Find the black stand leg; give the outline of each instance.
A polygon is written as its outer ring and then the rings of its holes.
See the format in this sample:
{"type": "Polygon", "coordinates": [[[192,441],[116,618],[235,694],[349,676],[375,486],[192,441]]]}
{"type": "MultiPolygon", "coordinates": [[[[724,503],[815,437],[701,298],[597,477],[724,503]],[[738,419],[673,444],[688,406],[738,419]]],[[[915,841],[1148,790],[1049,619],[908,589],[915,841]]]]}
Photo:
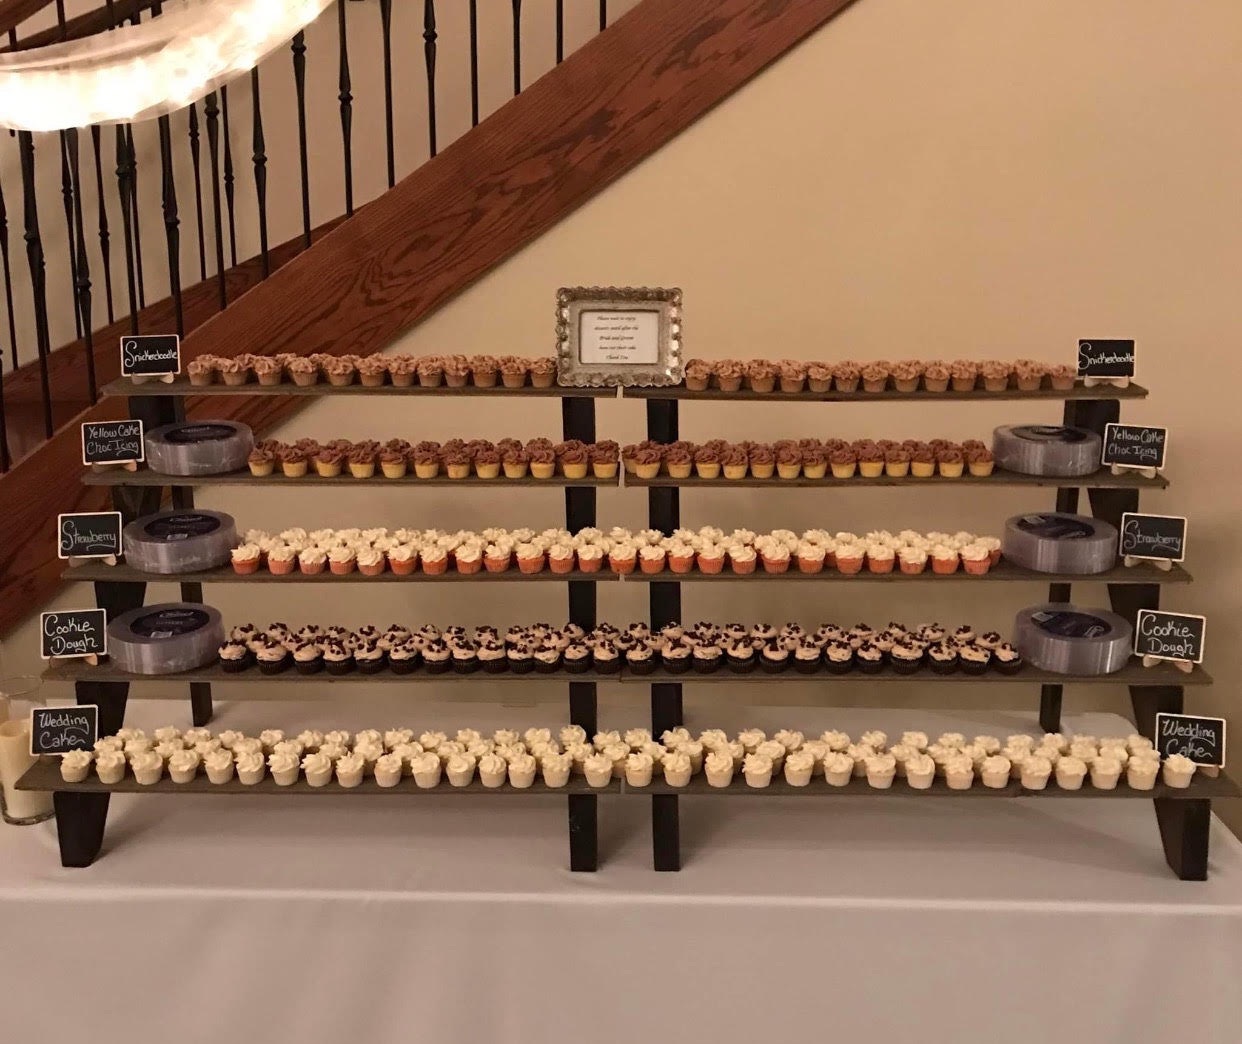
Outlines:
{"type": "Polygon", "coordinates": [[[1207,879],[1211,810],[1211,802],[1206,799],[1180,800],[1156,797],[1154,804],[1167,863],[1181,880],[1202,881],[1207,879]]]}
{"type": "Polygon", "coordinates": [[[1040,727],[1047,733],[1059,732],[1061,728],[1063,685],[1042,685],[1041,691],[1039,719],[1040,727]]]}
{"type": "MultiPolygon", "coordinates": [[[[598,868],[598,798],[591,794],[577,794],[568,796],[568,819],[570,850],[570,869],[574,872],[595,872],[598,868]]],[[[562,426],[564,439],[577,439],[589,443],[595,441],[595,404],[592,398],[563,398],[562,403],[562,426]]],[[[589,487],[565,487],[566,527],[573,532],[596,525],[596,489],[589,487]]],[[[597,731],[597,686],[593,683],[573,682],[569,686],[570,722],[580,726],[591,736],[597,731]]],[[[597,591],[594,582],[571,581],[568,585],[569,620],[589,631],[597,624],[597,591]]]]}
{"type": "MultiPolygon", "coordinates": [[[[670,794],[652,797],[653,864],[655,871],[679,871],[681,867],[678,797],[670,794]]],[[[657,739],[664,731],[681,725],[684,719],[682,685],[678,683],[652,684],[651,693],[652,730],[657,739]]],[[[670,533],[680,525],[679,490],[675,487],[655,487],[648,490],[649,527],[670,533]]],[[[681,618],[680,584],[672,582],[650,583],[650,625],[654,631],[681,618]]],[[[648,438],[664,444],[678,440],[678,404],[676,400],[647,400],[648,438]]]]}
{"type": "MultiPolygon", "coordinates": [[[[99,854],[103,840],[109,804],[109,794],[55,792],[53,797],[62,867],[79,868],[90,866],[99,854]]],[[[97,704],[99,708],[99,725],[101,734],[114,734],[123,724],[129,686],[124,683],[78,683],[74,686],[77,704],[97,704]]]]}

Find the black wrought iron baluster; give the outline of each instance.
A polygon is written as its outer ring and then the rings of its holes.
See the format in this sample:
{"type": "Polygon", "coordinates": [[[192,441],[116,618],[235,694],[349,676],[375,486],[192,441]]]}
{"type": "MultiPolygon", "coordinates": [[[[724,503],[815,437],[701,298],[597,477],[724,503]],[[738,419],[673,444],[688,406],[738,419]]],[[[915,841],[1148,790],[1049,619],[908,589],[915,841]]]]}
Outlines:
{"type": "Polygon", "coordinates": [[[161,193],[167,253],[169,287],[174,304],[175,330],[180,335],[185,334],[181,285],[179,217],[172,154],[172,142],[170,118],[165,115],[158,118],[158,126],[162,176],[161,193]]]}
{"type": "Polygon", "coordinates": [[[3,374],[4,374],[4,360],[0,355],[0,473],[8,472],[11,462],[7,434],[7,420],[5,410],[3,374]]]}
{"type": "Polygon", "coordinates": [[[102,162],[101,129],[98,125],[91,125],[91,132],[95,173],[98,220],[98,231],[103,271],[106,311],[109,324],[115,322],[110,253],[110,236],[108,222],[102,162]]]}
{"type": "Polygon", "coordinates": [[[338,0],[339,71],[338,92],[342,137],[344,168],[344,186],[346,215],[352,215],[354,210],[353,192],[352,143],[352,94],[348,52],[346,8],[346,0],[338,0]]]}
{"type": "Polygon", "coordinates": [[[602,31],[607,28],[607,0],[599,0],[599,30],[602,31]]]}
{"type": "Polygon", "coordinates": [[[385,114],[386,126],[386,148],[388,188],[395,186],[395,163],[391,41],[391,20],[392,0],[379,0],[380,7],[382,40],[385,114]]]}
{"type": "Polygon", "coordinates": [[[200,162],[200,132],[196,104],[191,102],[188,113],[188,136],[193,168],[197,234],[198,255],[200,267],[200,279],[205,281],[207,277],[205,239],[200,162]]]}
{"type": "Polygon", "coordinates": [[[132,125],[127,125],[125,129],[129,171],[130,189],[129,203],[132,210],[134,267],[136,278],[139,307],[145,307],[144,269],[142,251],[139,198],[138,167],[134,142],[132,125]]]}
{"type": "Polygon", "coordinates": [[[220,112],[217,92],[212,91],[205,99],[204,111],[206,119],[211,181],[216,277],[221,311],[227,306],[227,285],[224,262],[224,250],[220,192],[219,121],[220,112]]]}
{"type": "Polygon", "coordinates": [[[3,267],[4,286],[10,353],[13,370],[17,369],[18,365],[17,339],[12,284],[12,278],[9,247],[9,234],[7,212],[2,186],[0,186],[0,261],[3,267]]]}
{"type": "MultiPolygon", "coordinates": [[[[434,0],[424,0],[424,52],[427,80],[429,142],[429,153],[433,158],[437,153],[436,96],[435,88],[437,43],[437,34],[434,0]]],[[[471,0],[470,10],[471,22],[472,119],[474,124],[478,123],[477,29],[474,0],[471,0]]]]}
{"type": "Polygon", "coordinates": [[[556,60],[557,65],[561,63],[564,57],[564,0],[556,0],[555,9],[556,60]]]}
{"type": "Polygon", "coordinates": [[[262,119],[259,71],[257,67],[251,70],[253,117],[253,162],[258,209],[262,278],[266,279],[270,274],[270,267],[268,246],[267,207],[267,180],[265,144],[262,119]]]}
{"type": "Polygon", "coordinates": [[[75,286],[75,309],[80,317],[80,324],[83,332],[89,400],[93,406],[98,397],[94,355],[93,350],[91,285],[84,229],[81,182],[80,178],[79,131],[75,128],[65,132],[69,166],[74,199],[74,238],[76,251],[75,286]]]}
{"type": "MultiPolygon", "coordinates": [[[[479,122],[479,90],[477,0],[469,0],[469,41],[470,63],[471,95],[472,126],[477,126],[479,122]]],[[[434,7],[429,0],[427,5],[434,7]]]]}
{"type": "Polygon", "coordinates": [[[115,148],[116,154],[116,169],[126,263],[126,277],[131,333],[139,333],[139,313],[134,260],[133,211],[130,200],[131,186],[131,171],[126,129],[118,124],[116,128],[115,148]]]}
{"type": "MultiPolygon", "coordinates": [[[[70,280],[71,300],[76,300],[75,282],[77,267],[76,246],[74,237],[73,220],[74,203],[73,198],[73,187],[69,169],[67,138],[67,131],[58,131],[61,163],[61,192],[66,225],[68,268],[70,280]]],[[[82,335],[81,320],[75,303],[73,311],[74,316],[75,336],[80,339],[82,335]]]]}
{"type": "Polygon", "coordinates": [[[22,174],[26,252],[30,274],[35,320],[45,434],[49,440],[54,432],[48,365],[50,350],[45,275],[45,261],[39,226],[36,193],[34,138],[30,132],[20,131],[18,135],[22,174]]]}
{"type": "Polygon", "coordinates": [[[521,0],[512,0],[512,33],[513,55],[513,72],[514,92],[515,96],[521,93],[521,26],[520,22],[521,10],[521,0]]]}
{"type": "Polygon", "coordinates": [[[223,155],[224,187],[226,200],[230,254],[230,266],[237,267],[237,252],[235,214],[235,174],[232,156],[227,86],[223,84],[220,88],[220,97],[224,146],[223,155]]]}
{"type": "Polygon", "coordinates": [[[299,145],[302,211],[304,245],[310,247],[311,241],[308,145],[305,96],[306,46],[304,32],[300,31],[294,37],[291,45],[298,113],[299,145]]]}

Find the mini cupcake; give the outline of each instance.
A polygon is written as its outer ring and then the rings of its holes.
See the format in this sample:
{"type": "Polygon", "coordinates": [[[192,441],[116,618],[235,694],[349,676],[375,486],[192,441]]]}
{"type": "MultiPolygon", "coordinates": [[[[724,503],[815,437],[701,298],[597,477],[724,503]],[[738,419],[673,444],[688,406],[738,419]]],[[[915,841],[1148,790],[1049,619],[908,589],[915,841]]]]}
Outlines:
{"type": "Polygon", "coordinates": [[[310,641],[300,641],[295,647],[292,654],[294,665],[298,673],[308,675],[319,673],[323,669],[324,660],[322,651],[317,643],[310,641]]]}
{"type": "Polygon", "coordinates": [[[729,669],[735,673],[745,674],[753,672],[758,665],[758,661],[755,655],[755,651],[748,639],[738,639],[730,642],[726,652],[726,658],[729,669]]]}
{"type": "Polygon", "coordinates": [[[806,674],[814,674],[819,671],[823,655],[822,647],[812,639],[804,638],[799,643],[793,654],[795,672],[806,674]]]}
{"type": "Polygon", "coordinates": [[[948,643],[940,642],[930,646],[926,653],[927,663],[933,672],[939,674],[950,674],[957,670],[959,663],[959,656],[957,648],[948,643]]]}
{"type": "Polygon", "coordinates": [[[882,649],[877,645],[869,641],[864,641],[855,652],[855,658],[859,670],[865,673],[872,674],[879,673],[884,669],[886,656],[882,649]]]}
{"type": "Polygon", "coordinates": [[[592,664],[595,671],[602,674],[617,674],[620,670],[622,661],[620,652],[615,644],[609,641],[601,641],[596,644],[592,651],[592,664]]]}
{"type": "Polygon", "coordinates": [[[970,675],[982,675],[987,671],[992,659],[992,654],[989,650],[981,648],[973,644],[960,646],[958,654],[960,667],[963,672],[970,675]]]}
{"type": "Polygon", "coordinates": [[[562,660],[562,651],[555,643],[545,641],[536,648],[533,654],[534,668],[536,672],[548,674],[560,671],[562,660]]]}
{"type": "Polygon", "coordinates": [[[782,673],[790,664],[790,651],[775,641],[769,641],[763,647],[759,655],[760,663],[762,670],[768,673],[782,673]]]}
{"type": "Polygon", "coordinates": [[[229,640],[219,647],[218,654],[218,659],[223,670],[228,673],[236,673],[246,670],[254,662],[248,646],[244,641],[229,640]]]}
{"type": "Polygon", "coordinates": [[[354,657],[356,666],[359,672],[366,674],[375,674],[384,670],[387,660],[387,655],[384,649],[375,641],[368,641],[354,650],[354,657]]]}
{"type": "Polygon", "coordinates": [[[661,663],[664,669],[671,673],[680,674],[689,671],[692,666],[692,648],[683,641],[666,643],[661,651],[661,663]]]}
{"type": "Polygon", "coordinates": [[[476,672],[480,666],[477,647],[475,643],[469,640],[453,642],[450,646],[450,656],[452,671],[458,674],[470,674],[476,672]]]}
{"type": "Polygon", "coordinates": [[[496,637],[486,637],[477,642],[477,656],[478,662],[483,672],[493,674],[506,672],[508,668],[505,647],[496,637]]]}
{"type": "Polygon", "coordinates": [[[890,664],[895,672],[901,674],[912,674],[916,672],[923,666],[924,654],[922,647],[910,641],[901,641],[894,643],[889,653],[890,664]]]}
{"type": "Polygon", "coordinates": [[[256,649],[254,654],[261,672],[270,675],[280,674],[291,665],[292,659],[287,648],[279,642],[269,639],[256,649]]]}
{"type": "Polygon", "coordinates": [[[823,660],[827,670],[831,673],[840,675],[848,673],[854,669],[856,662],[856,654],[849,642],[842,640],[835,640],[828,643],[823,649],[823,660]]]}
{"type": "Polygon", "coordinates": [[[693,668],[696,673],[705,674],[713,673],[719,670],[724,661],[724,652],[720,645],[714,642],[707,642],[695,646],[692,653],[693,668]]]}
{"type": "Polygon", "coordinates": [[[991,664],[1000,673],[1010,675],[1018,673],[1023,668],[1023,662],[1020,652],[1011,644],[1003,641],[992,652],[991,664]]]}
{"type": "Polygon", "coordinates": [[[417,643],[411,639],[397,645],[391,645],[388,650],[388,660],[390,669],[396,674],[405,675],[412,673],[421,665],[422,655],[417,643]]]}
{"type": "Polygon", "coordinates": [[[428,673],[439,674],[448,672],[453,666],[451,652],[446,642],[438,639],[426,643],[422,650],[424,668],[428,673]]]}
{"type": "Polygon", "coordinates": [[[508,646],[505,654],[507,667],[510,673],[523,674],[530,673],[534,668],[533,647],[525,642],[508,646]]]}
{"type": "Polygon", "coordinates": [[[625,665],[627,670],[636,675],[646,675],[654,672],[659,662],[650,644],[644,641],[638,641],[625,652],[625,665]]]}

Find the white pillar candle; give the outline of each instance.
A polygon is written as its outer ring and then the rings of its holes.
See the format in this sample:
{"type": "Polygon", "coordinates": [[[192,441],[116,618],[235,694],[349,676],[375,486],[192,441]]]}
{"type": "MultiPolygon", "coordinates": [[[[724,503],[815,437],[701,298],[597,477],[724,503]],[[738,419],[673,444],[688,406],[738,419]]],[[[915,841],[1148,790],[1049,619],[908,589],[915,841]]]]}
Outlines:
{"type": "Polygon", "coordinates": [[[30,727],[28,721],[7,720],[0,723],[0,783],[3,787],[5,810],[9,820],[35,820],[44,819],[51,815],[53,806],[52,794],[15,790],[15,784],[36,760],[30,753],[30,727]]]}

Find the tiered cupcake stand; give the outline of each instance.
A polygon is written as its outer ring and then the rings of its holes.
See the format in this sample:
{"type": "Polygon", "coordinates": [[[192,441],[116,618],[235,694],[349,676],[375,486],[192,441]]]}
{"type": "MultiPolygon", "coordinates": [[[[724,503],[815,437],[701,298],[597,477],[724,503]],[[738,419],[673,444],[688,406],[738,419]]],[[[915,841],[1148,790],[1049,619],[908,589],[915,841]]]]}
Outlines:
{"type": "MultiPolygon", "coordinates": [[[[594,791],[576,777],[566,790],[485,790],[481,787],[382,790],[371,783],[355,790],[278,787],[269,779],[259,786],[160,783],[146,788],[129,779],[118,785],[63,783],[54,762],[44,759],[22,779],[23,788],[54,792],[63,865],[86,866],[100,853],[110,792],[158,793],[375,794],[461,793],[567,794],[571,870],[597,869],[597,794],[612,793],[652,799],[653,863],[657,871],[680,869],[679,797],[685,795],[899,798],[903,790],[788,786],[778,780],[762,790],[749,789],[739,775],[730,788],[710,788],[700,776],[679,790],[657,781],[642,789],[618,782],[594,791]]],[[[681,583],[880,583],[899,587],[922,582],[1047,584],[1050,601],[1068,601],[1074,576],[1033,572],[1002,562],[985,576],[821,573],[688,574],[518,573],[365,576],[237,574],[227,567],[179,578],[186,601],[202,601],[202,583],[567,582],[570,620],[589,630],[596,624],[598,582],[648,582],[652,628],[681,619],[681,583]]],[[[743,402],[907,401],[952,402],[1065,400],[1064,422],[1098,431],[1119,418],[1121,400],[1146,397],[1140,386],[1091,390],[1080,385],[1068,391],[818,394],[690,392],[682,388],[624,390],[623,397],[646,402],[648,438],[665,443],[677,440],[679,402],[743,402]]],[[[105,393],[129,397],[131,414],[151,428],[182,418],[184,397],[191,394],[519,396],[559,397],[564,438],[595,441],[595,399],[617,393],[593,388],[457,389],[261,386],[197,388],[179,379],[171,385],[111,384],[105,393]]],[[[1147,670],[1134,663],[1106,676],[1064,676],[1025,667],[1014,675],[826,675],[815,679],[826,684],[894,680],[972,685],[1024,683],[1041,685],[1040,723],[1046,731],[1059,731],[1064,684],[1128,685],[1138,731],[1151,735],[1156,712],[1181,712],[1185,687],[1211,684],[1202,668],[1185,675],[1166,663],[1147,670]]],[[[1168,864],[1183,879],[1202,880],[1206,875],[1211,799],[1239,794],[1231,779],[1196,775],[1190,789],[1174,790],[1158,784],[1155,791],[1025,791],[1016,783],[1004,789],[951,790],[939,784],[909,801],[933,797],[1045,799],[1075,795],[1096,800],[1153,799],[1168,864]]],[[[772,479],[639,479],[622,476],[618,479],[381,480],[396,484],[564,486],[567,529],[596,525],[596,487],[603,485],[641,486],[647,490],[650,526],[668,533],[680,525],[680,488],[884,485],[943,485],[941,480],[894,478],[811,481],[772,479]]],[[[651,686],[651,728],[656,735],[683,722],[683,674],[632,675],[623,669],[619,674],[457,675],[350,675],[351,682],[456,685],[482,678],[489,682],[567,684],[570,721],[596,731],[597,683],[603,681],[651,686]]],[[[99,704],[101,733],[113,733],[122,725],[131,683],[188,681],[195,725],[205,724],[211,717],[211,683],[239,679],[214,665],[177,675],[143,676],[73,660],[52,664],[44,677],[74,683],[77,702],[99,704]]],[[[193,506],[193,487],[203,485],[368,485],[371,481],[254,477],[247,473],[196,479],[116,471],[86,475],[87,483],[108,486],[126,522],[158,509],[165,487],[179,509],[193,506]]],[[[1123,512],[1137,510],[1141,490],[1165,488],[1165,479],[1100,471],[1069,486],[1066,481],[995,472],[990,477],[958,480],[965,486],[1056,487],[1056,510],[1076,512],[1084,488],[1093,514],[1117,525],[1123,512]]],[[[1191,576],[1178,565],[1168,571],[1118,566],[1089,580],[1107,583],[1113,609],[1133,623],[1139,609],[1158,607],[1161,584],[1188,583],[1191,576]]],[[[171,579],[120,565],[87,564],[66,571],[66,580],[95,582],[97,602],[111,617],[142,604],[146,584],[171,579]]],[[[690,681],[755,685],[808,680],[797,673],[734,675],[722,672],[690,681]]],[[[245,683],[331,683],[333,677],[247,673],[245,683]]]]}

